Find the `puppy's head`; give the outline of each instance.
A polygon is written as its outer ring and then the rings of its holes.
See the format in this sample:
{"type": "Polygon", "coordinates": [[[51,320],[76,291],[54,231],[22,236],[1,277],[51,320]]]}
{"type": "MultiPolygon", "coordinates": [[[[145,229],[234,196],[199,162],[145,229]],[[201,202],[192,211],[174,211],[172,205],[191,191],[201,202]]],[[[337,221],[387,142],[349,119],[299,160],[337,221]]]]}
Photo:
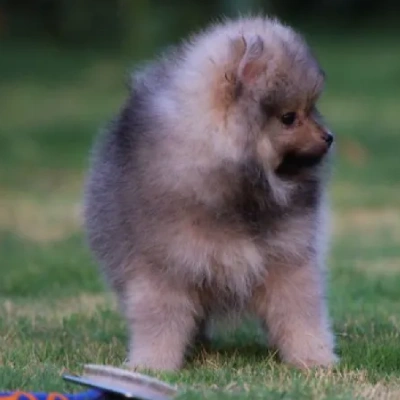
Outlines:
{"type": "Polygon", "coordinates": [[[324,85],[324,73],[303,39],[291,29],[273,21],[256,22],[252,25],[250,20],[247,25],[241,26],[241,33],[229,38],[226,61],[223,67],[218,71],[219,83],[214,86],[214,105],[225,127],[227,135],[235,131],[247,139],[247,147],[265,167],[272,169],[278,173],[293,172],[319,164],[328,152],[333,141],[333,136],[322,122],[316,104],[324,85]]]}

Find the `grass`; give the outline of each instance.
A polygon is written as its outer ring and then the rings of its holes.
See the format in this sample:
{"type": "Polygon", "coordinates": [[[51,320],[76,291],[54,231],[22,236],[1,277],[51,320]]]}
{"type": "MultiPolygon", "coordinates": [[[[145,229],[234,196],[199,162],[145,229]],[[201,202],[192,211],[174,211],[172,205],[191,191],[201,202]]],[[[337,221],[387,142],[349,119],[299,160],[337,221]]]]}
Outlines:
{"type": "MultiPolygon", "coordinates": [[[[114,299],[106,291],[82,239],[79,214],[82,186],[90,143],[97,130],[116,110],[124,96],[124,81],[129,64],[126,60],[75,51],[62,51],[45,46],[10,43],[3,46],[0,67],[0,269],[0,389],[53,390],[78,390],[60,379],[62,371],[79,372],[84,363],[122,364],[125,355],[126,335],[124,322],[116,311],[114,299]]],[[[397,88],[400,71],[400,58],[394,37],[311,37],[329,78],[326,92],[320,104],[338,138],[338,151],[332,189],[334,236],[329,260],[330,282],[329,303],[333,318],[341,362],[333,371],[298,372],[278,363],[264,347],[257,331],[250,324],[242,326],[237,332],[217,338],[212,350],[200,351],[182,372],[156,375],[181,387],[183,399],[224,399],[233,397],[243,399],[396,399],[400,397],[400,229],[398,168],[399,126],[397,115],[400,105],[397,88]]]]}

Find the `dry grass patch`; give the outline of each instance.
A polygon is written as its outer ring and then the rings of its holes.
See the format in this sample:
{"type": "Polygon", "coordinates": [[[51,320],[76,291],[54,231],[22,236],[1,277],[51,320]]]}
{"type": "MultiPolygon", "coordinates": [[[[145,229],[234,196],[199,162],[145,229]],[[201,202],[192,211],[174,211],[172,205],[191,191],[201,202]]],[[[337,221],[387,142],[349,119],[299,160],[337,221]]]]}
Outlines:
{"type": "Polygon", "coordinates": [[[353,264],[354,268],[355,268],[363,272],[375,277],[382,276],[400,276],[400,257],[394,257],[392,258],[384,258],[377,260],[372,261],[360,260],[355,260],[353,264]]]}
{"type": "Polygon", "coordinates": [[[368,149],[359,142],[354,140],[351,140],[346,138],[342,138],[338,144],[338,153],[348,161],[354,165],[360,166],[364,166],[368,162],[370,155],[368,149]]]}
{"type": "MultiPolygon", "coordinates": [[[[390,382],[383,380],[373,384],[368,380],[368,374],[366,370],[350,371],[352,370],[345,370],[340,372],[332,371],[322,371],[312,376],[318,380],[310,382],[316,382],[316,390],[319,387],[325,387],[329,384],[336,386],[352,387],[354,396],[359,396],[363,399],[390,400],[395,399],[400,389],[400,378],[391,380],[390,382]]],[[[323,392],[318,393],[318,389],[316,392],[317,398],[323,398],[323,392]]]]}
{"type": "Polygon", "coordinates": [[[397,207],[400,202],[400,188],[392,185],[368,183],[368,185],[347,182],[338,182],[332,186],[332,197],[335,203],[339,206],[341,210],[349,209],[353,211],[355,207],[359,208],[363,203],[365,206],[365,201],[378,205],[373,208],[381,208],[382,206],[389,207],[397,207]]]}
{"type": "Polygon", "coordinates": [[[334,224],[335,233],[338,235],[351,231],[359,231],[363,233],[363,235],[373,235],[375,231],[381,231],[382,229],[390,231],[393,235],[400,237],[400,213],[397,209],[391,208],[358,208],[335,213],[334,224]]]}
{"type": "Polygon", "coordinates": [[[373,385],[371,384],[364,384],[359,387],[355,390],[355,395],[359,396],[363,399],[368,400],[396,400],[400,399],[400,384],[399,382],[387,384],[379,382],[373,385]]]}
{"type": "Polygon", "coordinates": [[[2,195],[0,198],[0,230],[10,231],[23,238],[40,243],[46,243],[63,239],[80,229],[81,223],[81,216],[80,191],[83,179],[75,177],[64,177],[56,183],[51,182],[51,176],[46,176],[46,181],[43,186],[53,186],[51,190],[46,190],[47,196],[43,198],[3,189],[1,189],[2,195]]]}
{"type": "Polygon", "coordinates": [[[106,295],[94,295],[83,294],[75,296],[56,301],[46,301],[44,300],[27,302],[22,300],[18,300],[6,299],[0,302],[0,317],[4,318],[7,320],[23,317],[33,321],[38,318],[43,318],[50,322],[59,322],[66,318],[76,314],[87,317],[89,317],[96,313],[99,308],[116,309],[116,304],[114,299],[106,295]]]}
{"type": "Polygon", "coordinates": [[[322,370],[315,372],[305,372],[294,378],[285,368],[277,367],[271,362],[268,372],[266,372],[261,376],[254,377],[254,371],[244,371],[239,370],[235,371],[235,380],[223,385],[216,384],[210,384],[205,387],[202,383],[188,386],[178,385],[181,390],[197,390],[206,392],[223,392],[238,393],[243,392],[247,393],[252,392],[257,393],[263,389],[279,392],[287,392],[291,390],[303,392],[302,388],[306,388],[312,399],[326,399],[327,392],[342,393],[351,393],[352,397],[370,400],[394,400],[399,398],[400,384],[400,379],[396,379],[391,381],[382,380],[375,383],[370,383],[367,371],[363,370],[356,371],[346,370],[342,371],[330,370],[322,370]],[[252,383],[245,383],[249,377],[252,377],[252,383]]]}

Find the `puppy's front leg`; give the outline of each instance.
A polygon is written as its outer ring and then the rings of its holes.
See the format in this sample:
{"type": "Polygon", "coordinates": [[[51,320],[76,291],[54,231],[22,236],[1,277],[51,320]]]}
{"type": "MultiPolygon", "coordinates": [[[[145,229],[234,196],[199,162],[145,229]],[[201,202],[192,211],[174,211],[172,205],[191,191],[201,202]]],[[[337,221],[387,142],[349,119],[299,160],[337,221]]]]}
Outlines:
{"type": "Polygon", "coordinates": [[[277,349],[283,361],[300,368],[307,368],[319,366],[329,366],[335,363],[337,358],[334,352],[334,342],[329,323],[324,295],[324,285],[321,272],[316,266],[311,264],[301,266],[291,265],[278,265],[270,269],[265,281],[265,284],[255,298],[256,311],[267,329],[270,344],[277,349]]]}
{"type": "Polygon", "coordinates": [[[130,331],[130,345],[127,366],[133,368],[159,370],[176,370],[182,367],[186,350],[195,333],[196,326],[195,321],[195,309],[192,299],[184,292],[164,284],[158,284],[150,279],[136,279],[130,282],[125,298],[125,311],[130,331]]]}

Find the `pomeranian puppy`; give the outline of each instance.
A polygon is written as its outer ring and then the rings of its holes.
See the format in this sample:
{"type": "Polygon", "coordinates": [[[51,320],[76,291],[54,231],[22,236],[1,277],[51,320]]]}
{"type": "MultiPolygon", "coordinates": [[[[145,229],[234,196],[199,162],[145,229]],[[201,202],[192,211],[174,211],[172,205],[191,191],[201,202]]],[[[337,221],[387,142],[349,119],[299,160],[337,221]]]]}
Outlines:
{"type": "Polygon", "coordinates": [[[134,74],[128,98],[115,119],[95,143],[85,187],[85,227],[89,245],[119,303],[130,331],[128,367],[158,370],[175,370],[184,366],[186,351],[214,318],[232,314],[251,315],[258,319],[265,330],[269,345],[276,350],[282,361],[300,368],[332,365],[337,360],[325,296],[324,262],[327,239],[326,218],[328,209],[326,194],[333,137],[320,118],[316,104],[324,85],[324,73],[305,41],[293,28],[269,17],[243,17],[216,23],[172,48],[134,74]]]}

